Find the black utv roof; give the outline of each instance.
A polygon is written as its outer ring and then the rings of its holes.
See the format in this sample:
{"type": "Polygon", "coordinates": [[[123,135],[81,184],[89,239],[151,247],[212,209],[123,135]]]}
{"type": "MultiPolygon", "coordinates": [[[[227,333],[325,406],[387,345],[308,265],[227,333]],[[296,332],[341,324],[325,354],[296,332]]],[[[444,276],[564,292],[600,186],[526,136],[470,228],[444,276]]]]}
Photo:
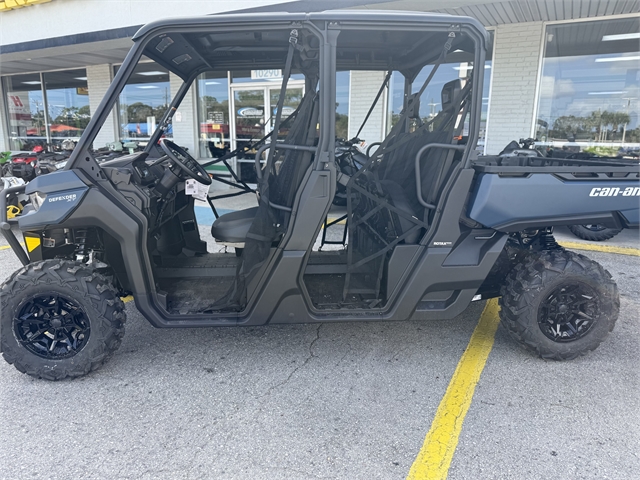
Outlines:
{"type": "MultiPolygon", "coordinates": [[[[224,71],[242,68],[261,69],[280,68],[286,56],[290,28],[304,28],[313,31],[337,30],[341,32],[338,43],[337,68],[372,70],[394,69],[399,70],[411,69],[418,63],[423,65],[438,56],[449,30],[473,32],[484,48],[488,42],[488,33],[476,19],[440,14],[405,12],[340,10],[314,13],[261,13],[229,14],[161,20],[145,25],[133,37],[134,42],[146,42],[144,54],[185,79],[203,71],[224,71]]],[[[473,60],[473,42],[467,37],[458,36],[451,51],[457,51],[460,61],[473,60]]]]}

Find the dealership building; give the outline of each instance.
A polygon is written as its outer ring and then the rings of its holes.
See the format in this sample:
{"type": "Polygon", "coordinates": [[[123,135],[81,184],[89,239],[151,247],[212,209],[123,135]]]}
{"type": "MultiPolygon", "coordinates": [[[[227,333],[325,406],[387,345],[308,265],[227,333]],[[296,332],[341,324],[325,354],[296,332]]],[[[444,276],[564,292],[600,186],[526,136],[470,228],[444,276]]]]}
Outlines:
{"type": "MultiPolygon", "coordinates": [[[[55,144],[81,135],[99,104],[132,43],[131,36],[145,23],[172,16],[197,16],[230,12],[307,12],[334,9],[402,10],[472,16],[480,21],[492,35],[485,65],[481,135],[479,149],[489,154],[499,153],[510,140],[531,137],[551,148],[607,155],[636,155],[640,147],[640,0],[559,0],[555,1],[411,0],[384,1],[360,0],[228,0],[0,0],[0,151],[28,150],[39,144],[55,144]]],[[[218,148],[234,148],[269,131],[282,79],[281,70],[250,70],[201,75],[193,85],[174,116],[168,135],[200,159],[212,158],[218,148]]],[[[95,150],[117,142],[145,142],[183,81],[158,64],[148,61],[140,63],[95,141],[95,150]]],[[[336,113],[336,135],[349,138],[356,135],[385,78],[384,72],[348,71],[337,74],[336,113]]],[[[404,85],[394,72],[359,137],[368,143],[379,142],[391,127],[403,104],[404,85]]],[[[464,62],[442,64],[422,98],[420,115],[429,119],[441,109],[440,89],[451,79],[469,77],[475,65],[464,62]]],[[[294,110],[305,89],[304,81],[294,75],[289,82],[284,109],[294,110]]],[[[252,163],[237,158],[231,165],[242,176],[250,180],[252,163]]]]}

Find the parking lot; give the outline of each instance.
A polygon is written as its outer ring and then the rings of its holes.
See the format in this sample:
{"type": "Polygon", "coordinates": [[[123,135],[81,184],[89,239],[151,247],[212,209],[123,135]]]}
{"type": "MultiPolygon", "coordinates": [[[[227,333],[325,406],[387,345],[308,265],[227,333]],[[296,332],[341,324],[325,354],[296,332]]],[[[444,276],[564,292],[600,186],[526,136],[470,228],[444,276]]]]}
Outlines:
{"type": "MultiPolygon", "coordinates": [[[[120,350],[103,368],[81,379],[56,383],[34,380],[0,361],[0,478],[362,478],[405,479],[421,449],[448,386],[484,309],[484,302],[475,302],[465,313],[450,321],[276,326],[229,329],[156,330],[127,303],[127,332],[120,350]]],[[[507,478],[588,478],[631,479],[640,471],[640,374],[637,367],[640,354],[640,260],[639,256],[590,251],[583,252],[603,264],[617,281],[621,294],[621,312],[616,328],[599,349],[584,358],[562,363],[541,360],[520,349],[500,326],[458,438],[450,439],[455,450],[448,473],[450,479],[507,478]]],[[[0,279],[4,279],[20,265],[4,241],[0,243],[0,279]]],[[[627,231],[603,245],[640,248],[637,231],[627,231]]],[[[558,240],[579,242],[560,230],[558,240]]]]}

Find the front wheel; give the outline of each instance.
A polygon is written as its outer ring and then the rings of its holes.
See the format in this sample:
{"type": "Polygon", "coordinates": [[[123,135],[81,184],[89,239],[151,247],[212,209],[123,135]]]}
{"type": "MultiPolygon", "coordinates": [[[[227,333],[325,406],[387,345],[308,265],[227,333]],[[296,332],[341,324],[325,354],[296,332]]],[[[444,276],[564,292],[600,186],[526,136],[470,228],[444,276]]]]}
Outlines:
{"type": "Polygon", "coordinates": [[[119,348],[124,332],[125,315],[123,301],[117,296],[117,291],[108,278],[97,272],[91,266],[71,261],[55,259],[30,264],[13,274],[0,290],[0,349],[6,361],[20,371],[34,377],[50,380],[58,380],[68,377],[79,377],[101,366],[119,348]]]}
{"type": "Polygon", "coordinates": [[[563,250],[553,250],[530,254],[510,272],[502,289],[500,318],[503,325],[514,339],[527,349],[546,359],[566,360],[575,358],[596,349],[614,327],[619,311],[619,297],[617,287],[610,274],[597,263],[582,255],[563,250]]]}
{"type": "Polygon", "coordinates": [[[585,225],[572,225],[568,226],[569,230],[576,236],[582,239],[592,241],[604,241],[612,238],[621,232],[623,229],[609,228],[599,224],[587,224],[585,225]]]}

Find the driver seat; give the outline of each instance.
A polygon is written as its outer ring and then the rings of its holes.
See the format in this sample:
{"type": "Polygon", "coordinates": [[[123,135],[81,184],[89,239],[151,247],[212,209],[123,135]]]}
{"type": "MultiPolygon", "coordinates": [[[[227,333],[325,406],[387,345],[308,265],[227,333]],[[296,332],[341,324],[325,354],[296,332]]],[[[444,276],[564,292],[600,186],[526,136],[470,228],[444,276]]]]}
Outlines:
{"type": "MultiPolygon", "coordinates": [[[[258,211],[258,207],[251,208],[232,212],[222,215],[215,220],[211,228],[211,234],[217,243],[237,248],[243,248],[249,231],[258,211]]],[[[318,97],[314,89],[309,89],[301,101],[300,111],[292,123],[285,142],[289,144],[295,143],[295,138],[290,137],[294,136],[307,138],[310,129],[314,129],[317,122],[318,106],[318,97]]],[[[298,152],[289,152],[289,162],[293,162],[293,165],[301,166],[302,155],[298,152]]],[[[296,190],[299,182],[293,181],[286,187],[292,191],[296,190]]]]}
{"type": "Polygon", "coordinates": [[[211,233],[218,243],[239,248],[243,248],[247,234],[258,211],[258,206],[246,209],[232,212],[222,215],[216,219],[211,228],[211,233]]]}

